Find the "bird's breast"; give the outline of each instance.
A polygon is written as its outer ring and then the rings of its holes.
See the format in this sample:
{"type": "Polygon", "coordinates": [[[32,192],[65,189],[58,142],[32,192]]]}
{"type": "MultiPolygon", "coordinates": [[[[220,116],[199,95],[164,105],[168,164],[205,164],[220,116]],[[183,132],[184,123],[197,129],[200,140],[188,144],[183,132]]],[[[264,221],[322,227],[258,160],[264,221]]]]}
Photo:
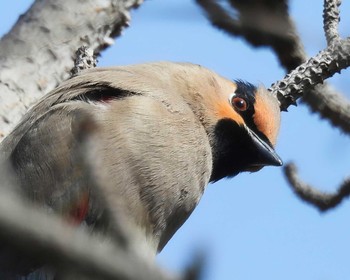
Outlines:
{"type": "Polygon", "coordinates": [[[124,99],[110,105],[114,108],[98,115],[98,122],[102,132],[97,134],[101,145],[98,152],[101,160],[100,164],[103,168],[99,175],[108,179],[103,181],[108,183],[103,185],[107,197],[111,206],[118,205],[139,225],[146,230],[157,245],[157,249],[161,250],[174,233],[185,221],[198,203],[209,180],[212,164],[211,151],[207,135],[203,127],[190,110],[175,111],[170,109],[161,102],[149,97],[138,96],[124,99]]]}

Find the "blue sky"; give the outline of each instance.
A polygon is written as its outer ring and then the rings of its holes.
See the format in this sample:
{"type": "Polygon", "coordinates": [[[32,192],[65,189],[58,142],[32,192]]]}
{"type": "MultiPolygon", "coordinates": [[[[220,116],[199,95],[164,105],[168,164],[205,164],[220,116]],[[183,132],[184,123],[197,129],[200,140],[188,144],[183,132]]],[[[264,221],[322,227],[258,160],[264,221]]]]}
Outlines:
{"type": "MultiPolygon", "coordinates": [[[[180,271],[198,251],[203,251],[207,257],[204,279],[217,280],[229,279],[242,280],[262,279],[307,280],[341,280],[350,278],[350,267],[348,261],[350,257],[350,231],[349,222],[350,202],[345,200],[339,208],[323,214],[296,198],[284,180],[281,168],[271,167],[254,174],[242,174],[230,180],[222,180],[208,187],[198,207],[158,257],[158,263],[172,270],[180,271]]],[[[275,56],[268,48],[255,49],[246,44],[242,39],[231,38],[210,26],[199,8],[191,0],[149,0],[132,13],[131,26],[123,32],[123,36],[117,39],[115,45],[103,53],[99,63],[100,66],[129,64],[163,60],[195,62],[210,68],[227,78],[242,79],[267,86],[284,76],[284,71],[280,68],[275,56]]],[[[307,107],[301,105],[282,115],[282,125],[277,150],[284,162],[295,161],[304,180],[325,191],[333,191],[349,173],[350,144],[349,138],[330,126],[327,121],[321,121],[317,115],[310,113],[307,107]]],[[[291,12],[309,55],[313,55],[326,46],[322,26],[322,1],[293,0],[291,4],[291,12]]],[[[0,35],[6,33],[21,13],[25,12],[32,0],[2,1],[0,5],[0,35]]],[[[329,80],[333,85],[349,97],[349,71],[344,71],[338,75],[329,80]]],[[[346,27],[350,25],[350,18],[343,15],[340,32],[347,37],[346,27]]],[[[350,6],[349,2],[343,4],[342,11],[349,11],[350,6]]]]}

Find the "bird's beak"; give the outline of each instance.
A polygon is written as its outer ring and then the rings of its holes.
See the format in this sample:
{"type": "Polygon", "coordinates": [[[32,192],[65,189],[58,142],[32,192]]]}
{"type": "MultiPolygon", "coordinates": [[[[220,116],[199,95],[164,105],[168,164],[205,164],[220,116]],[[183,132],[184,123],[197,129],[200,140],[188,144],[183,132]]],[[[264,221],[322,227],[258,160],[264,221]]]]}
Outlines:
{"type": "Polygon", "coordinates": [[[274,166],[282,166],[283,164],[282,160],[281,159],[277,154],[273,148],[263,140],[253,131],[250,128],[246,127],[247,130],[249,135],[253,142],[254,147],[255,145],[257,155],[256,156],[256,162],[254,162],[254,166],[252,167],[274,166]]]}

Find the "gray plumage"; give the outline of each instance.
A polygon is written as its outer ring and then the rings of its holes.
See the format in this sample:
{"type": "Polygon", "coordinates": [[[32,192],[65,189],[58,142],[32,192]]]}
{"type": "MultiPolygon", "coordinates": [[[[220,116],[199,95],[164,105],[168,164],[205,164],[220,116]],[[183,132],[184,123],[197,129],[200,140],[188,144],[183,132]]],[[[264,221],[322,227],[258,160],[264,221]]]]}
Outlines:
{"type": "MultiPolygon", "coordinates": [[[[225,79],[209,70],[197,65],[163,62],[159,63],[109,68],[94,68],[68,80],[46,96],[27,113],[21,122],[9,136],[1,144],[2,157],[8,159],[12,166],[18,179],[18,184],[26,197],[50,211],[54,211],[67,218],[74,216],[75,208],[87,194],[88,198],[88,211],[83,223],[92,228],[97,227],[105,212],[105,207],[99,198],[92,193],[90,179],[82,176],[84,165],[77,160],[75,150],[80,144],[76,130],[83,115],[94,124],[95,129],[88,141],[93,144],[87,156],[91,162],[93,176],[102,182],[101,187],[103,199],[111,210],[111,217],[121,217],[146,240],[148,253],[152,255],[161,250],[179,227],[183,224],[198,203],[211,176],[214,156],[212,147],[215,143],[215,125],[222,114],[220,110],[221,103],[227,102],[228,95],[235,90],[235,83],[225,79]]],[[[275,111],[278,102],[272,105],[275,111]]],[[[276,121],[279,127],[279,115],[276,121]]]]}

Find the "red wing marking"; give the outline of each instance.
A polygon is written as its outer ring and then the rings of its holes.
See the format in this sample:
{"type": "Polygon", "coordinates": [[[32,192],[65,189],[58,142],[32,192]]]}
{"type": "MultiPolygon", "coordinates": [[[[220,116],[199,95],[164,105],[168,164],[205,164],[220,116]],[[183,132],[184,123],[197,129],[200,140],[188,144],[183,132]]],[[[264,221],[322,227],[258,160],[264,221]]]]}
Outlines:
{"type": "Polygon", "coordinates": [[[89,195],[88,193],[84,193],[79,199],[75,205],[74,205],[69,214],[70,220],[73,224],[77,225],[83,222],[85,219],[88,213],[89,207],[89,195]]]}
{"type": "Polygon", "coordinates": [[[101,102],[108,103],[116,99],[115,96],[104,95],[98,100],[101,102]]]}

